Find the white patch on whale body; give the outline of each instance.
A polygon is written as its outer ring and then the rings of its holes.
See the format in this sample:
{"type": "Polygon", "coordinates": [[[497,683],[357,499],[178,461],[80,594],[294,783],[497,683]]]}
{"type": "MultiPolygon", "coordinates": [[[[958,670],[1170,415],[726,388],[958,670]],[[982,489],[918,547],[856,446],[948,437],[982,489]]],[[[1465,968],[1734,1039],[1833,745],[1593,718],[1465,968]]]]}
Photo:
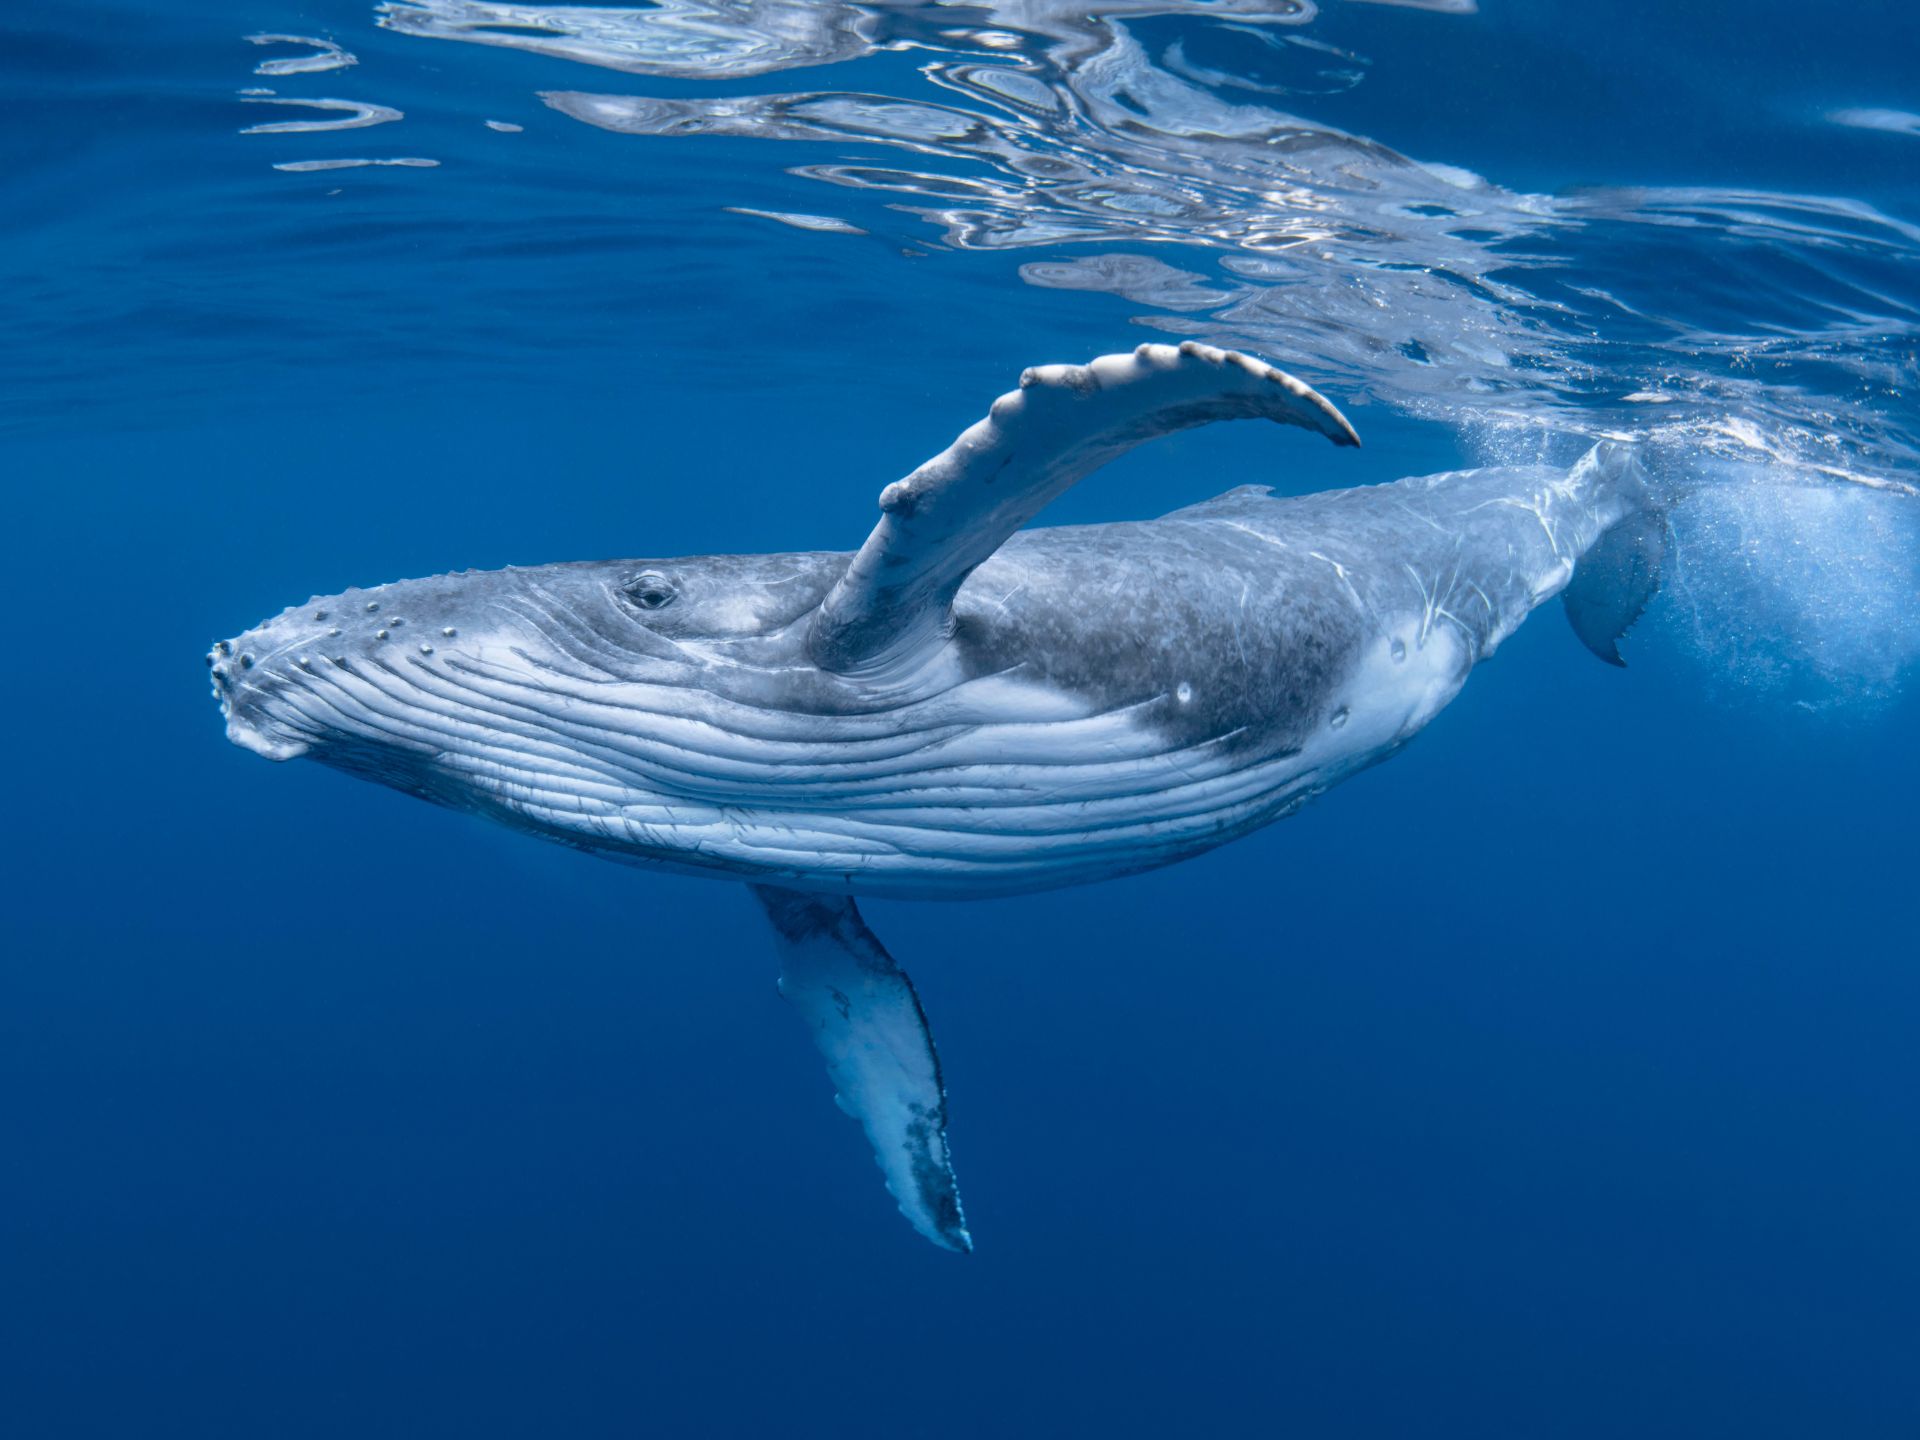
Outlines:
{"type": "Polygon", "coordinates": [[[1376,638],[1363,653],[1351,677],[1334,697],[1331,715],[1346,715],[1341,724],[1324,726],[1302,751],[1301,761],[1332,779],[1402,744],[1425,725],[1459,693],[1475,660],[1451,625],[1441,624],[1428,629],[1423,643],[1418,639],[1422,627],[1418,617],[1410,617],[1376,638]]]}

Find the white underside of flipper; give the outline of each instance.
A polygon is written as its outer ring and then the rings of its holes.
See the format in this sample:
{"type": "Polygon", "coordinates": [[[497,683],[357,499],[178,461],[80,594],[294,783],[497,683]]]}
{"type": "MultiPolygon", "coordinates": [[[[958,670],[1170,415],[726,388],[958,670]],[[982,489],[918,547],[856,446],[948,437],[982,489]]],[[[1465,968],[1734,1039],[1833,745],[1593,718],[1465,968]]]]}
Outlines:
{"type": "Polygon", "coordinates": [[[755,885],[754,890],[774,924],[782,955],[781,992],[805,1021],[828,1066],[841,1108],[863,1125],[890,1192],[913,1227],[937,1246],[964,1253],[972,1250],[948,1153],[945,1092],[933,1043],[914,986],[862,920],[853,901],[755,885]]]}

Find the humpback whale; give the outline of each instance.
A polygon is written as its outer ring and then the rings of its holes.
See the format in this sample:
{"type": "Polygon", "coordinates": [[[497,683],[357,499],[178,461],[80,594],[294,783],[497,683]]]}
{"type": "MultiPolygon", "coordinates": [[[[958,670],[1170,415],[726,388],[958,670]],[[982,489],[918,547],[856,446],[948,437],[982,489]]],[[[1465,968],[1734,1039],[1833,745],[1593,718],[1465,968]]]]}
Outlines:
{"type": "Polygon", "coordinates": [[[1155,436],[1220,420],[1265,418],[1353,447],[1360,439],[1329,400],[1260,359],[1191,342],[1030,369],[946,450],[880,492],[880,519],[858,550],[549,564],[400,581],[311,599],[213,648],[207,659],[231,740],[269,760],[310,759],[580,850],[635,865],[744,882],[767,913],[780,955],[780,985],[825,1057],[840,1105],[863,1125],[891,1193],[920,1234],[953,1251],[972,1248],[949,1155],[946,1086],[914,985],[860,916],[858,895],[959,899],[1090,882],[1179,861],[1262,827],[1407,744],[1538,604],[1561,595],[1577,636],[1606,662],[1657,587],[1667,522],[1631,451],[1603,444],[1574,465],[1482,468],[1285,498],[1249,485],[1151,521],[1026,529],[1048,502],[1117,455],[1155,436]]]}

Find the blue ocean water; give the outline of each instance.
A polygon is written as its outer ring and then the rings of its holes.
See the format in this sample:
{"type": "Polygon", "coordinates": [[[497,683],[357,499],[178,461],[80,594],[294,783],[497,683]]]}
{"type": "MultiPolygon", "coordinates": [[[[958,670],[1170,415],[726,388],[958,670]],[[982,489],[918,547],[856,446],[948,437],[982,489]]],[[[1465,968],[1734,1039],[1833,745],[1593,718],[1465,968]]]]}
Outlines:
{"type": "Polygon", "coordinates": [[[1912,926],[1920,565],[1920,14],[1902,0],[1852,5],[1188,0],[927,4],[682,0],[618,10],[441,0],[72,4],[0,13],[8,335],[0,407],[18,649],[9,703],[8,941],[0,985],[0,1430],[23,1437],[698,1435],[1910,1436],[1920,1430],[1919,949],[1912,926]],[[1169,871],[1011,901],[866,907],[919,986],[942,1050],[974,1256],[941,1254],[902,1224],[774,982],[773,946],[744,891],[596,863],[308,765],[269,766],[226,743],[200,661],[207,644],[312,593],[474,565],[857,545],[881,487],[944,445],[1025,367],[1186,336],[1255,349],[1327,391],[1366,437],[1356,456],[1237,426],[1164,439],[1053,506],[1048,521],[1153,515],[1253,480],[1299,492],[1491,461],[1571,458],[1606,435],[1695,480],[1667,587],[1610,671],[1542,609],[1410,750],[1270,830],[1169,871]]]}

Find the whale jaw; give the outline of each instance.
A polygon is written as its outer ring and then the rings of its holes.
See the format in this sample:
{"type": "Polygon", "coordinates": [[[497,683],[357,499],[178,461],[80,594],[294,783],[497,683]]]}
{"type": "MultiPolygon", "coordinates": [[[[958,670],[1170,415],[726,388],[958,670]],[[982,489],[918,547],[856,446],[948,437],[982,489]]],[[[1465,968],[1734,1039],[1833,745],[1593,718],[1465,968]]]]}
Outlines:
{"type": "Polygon", "coordinates": [[[226,735],[230,742],[268,760],[279,762],[294,760],[307,755],[313,749],[310,741],[295,737],[270,735],[240,717],[229,713],[226,725],[226,735]]]}
{"type": "Polygon", "coordinates": [[[250,677],[255,663],[253,655],[232,641],[219,641],[206,656],[214,698],[219,705],[228,741],[261,757],[278,762],[301,758],[312,749],[310,740],[275,726],[270,734],[272,722],[256,704],[260,688],[250,677]]]}

